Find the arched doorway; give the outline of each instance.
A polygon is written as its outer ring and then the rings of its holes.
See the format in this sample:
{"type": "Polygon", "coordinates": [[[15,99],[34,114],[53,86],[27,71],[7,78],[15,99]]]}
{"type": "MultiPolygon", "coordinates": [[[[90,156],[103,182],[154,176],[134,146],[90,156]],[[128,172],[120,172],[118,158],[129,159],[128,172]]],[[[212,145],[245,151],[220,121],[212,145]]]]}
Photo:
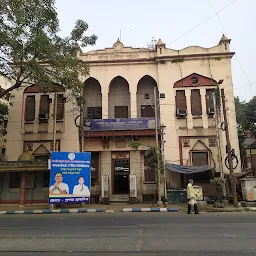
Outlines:
{"type": "Polygon", "coordinates": [[[101,86],[99,82],[94,78],[90,78],[85,81],[84,86],[84,101],[85,99],[84,108],[84,113],[85,119],[102,119],[102,101],[101,86]]]}
{"type": "Polygon", "coordinates": [[[155,115],[154,106],[155,102],[154,95],[154,88],[156,88],[157,96],[158,94],[157,84],[156,82],[151,76],[147,75],[146,75],[140,79],[137,86],[137,116],[140,117],[154,117],[155,115]]]}
{"type": "Polygon", "coordinates": [[[130,94],[128,82],[122,77],[121,76],[117,76],[111,81],[109,89],[108,109],[109,113],[109,118],[130,118],[131,114],[130,94]]]}

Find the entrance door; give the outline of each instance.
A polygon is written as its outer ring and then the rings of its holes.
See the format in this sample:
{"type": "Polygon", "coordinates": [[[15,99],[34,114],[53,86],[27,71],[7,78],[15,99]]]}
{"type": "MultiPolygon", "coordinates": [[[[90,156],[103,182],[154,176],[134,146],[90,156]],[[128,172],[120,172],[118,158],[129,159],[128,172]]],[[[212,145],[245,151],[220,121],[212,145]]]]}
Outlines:
{"type": "Polygon", "coordinates": [[[112,159],[113,163],[114,181],[114,194],[129,194],[129,181],[130,167],[130,163],[129,159],[122,159],[118,158],[120,159],[112,159]]]}

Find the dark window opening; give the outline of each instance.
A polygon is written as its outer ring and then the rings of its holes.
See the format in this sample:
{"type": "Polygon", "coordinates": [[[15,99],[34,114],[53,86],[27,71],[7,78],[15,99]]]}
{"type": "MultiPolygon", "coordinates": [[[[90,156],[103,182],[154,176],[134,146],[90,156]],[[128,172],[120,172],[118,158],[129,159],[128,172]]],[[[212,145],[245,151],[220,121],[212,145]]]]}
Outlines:
{"type": "Polygon", "coordinates": [[[40,101],[39,115],[39,119],[40,121],[47,120],[49,119],[49,115],[50,101],[49,95],[42,95],[40,101]]]}
{"type": "Polygon", "coordinates": [[[191,83],[194,85],[198,84],[198,78],[196,77],[191,77],[191,83]]]}
{"type": "Polygon", "coordinates": [[[50,155],[44,155],[42,156],[35,156],[35,161],[40,162],[48,162],[49,156],[50,155]]]}
{"type": "Polygon", "coordinates": [[[213,115],[214,113],[214,95],[215,89],[207,89],[206,92],[206,104],[207,112],[209,115],[213,115]]]}
{"type": "Polygon", "coordinates": [[[177,90],[176,93],[176,107],[177,111],[178,109],[182,110],[183,109],[187,109],[187,105],[186,101],[185,90],[177,90]]]}
{"type": "MultiPolygon", "coordinates": [[[[192,165],[195,166],[204,166],[209,164],[208,159],[208,152],[192,152],[192,165]]],[[[204,172],[193,174],[193,179],[195,183],[201,182],[205,182],[209,183],[209,181],[212,177],[212,171],[207,171],[205,172],[204,172]]]]}
{"type": "Polygon", "coordinates": [[[50,173],[49,171],[44,171],[46,172],[42,172],[42,187],[49,187],[50,173]]]}
{"type": "Polygon", "coordinates": [[[64,94],[58,94],[57,99],[57,111],[56,109],[57,113],[56,114],[57,120],[63,120],[64,118],[64,107],[65,101],[63,95],[64,94]]]}
{"type": "Polygon", "coordinates": [[[141,105],[141,117],[155,117],[155,114],[154,105],[150,106],[152,105],[141,105]]]}
{"type": "Polygon", "coordinates": [[[87,119],[102,119],[102,107],[88,107],[87,110],[87,119]]]}
{"type": "Polygon", "coordinates": [[[35,119],[35,96],[28,96],[26,97],[25,108],[25,121],[34,121],[35,119]]]}
{"type": "Polygon", "coordinates": [[[203,166],[208,165],[208,152],[192,152],[192,162],[193,166],[203,166]]]}
{"type": "Polygon", "coordinates": [[[19,172],[12,172],[10,173],[9,184],[9,188],[20,188],[20,179],[21,173],[19,172]]]}
{"type": "Polygon", "coordinates": [[[128,106],[115,106],[114,117],[117,118],[128,118],[128,106]]]}
{"type": "Polygon", "coordinates": [[[200,90],[198,89],[194,89],[196,90],[191,90],[191,112],[193,116],[201,116],[202,114],[202,110],[201,99],[200,90]]]}

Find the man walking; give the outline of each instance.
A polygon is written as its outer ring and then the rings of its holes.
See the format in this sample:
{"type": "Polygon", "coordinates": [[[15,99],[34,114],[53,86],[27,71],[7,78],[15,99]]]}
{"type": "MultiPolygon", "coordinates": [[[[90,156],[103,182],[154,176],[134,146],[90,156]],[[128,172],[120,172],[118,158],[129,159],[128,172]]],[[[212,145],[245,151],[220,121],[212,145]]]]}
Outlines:
{"type": "Polygon", "coordinates": [[[198,211],[197,203],[195,197],[195,192],[193,186],[193,181],[194,180],[190,179],[188,184],[187,187],[187,193],[188,205],[188,209],[187,213],[190,214],[191,212],[192,204],[194,207],[195,214],[196,214],[200,213],[198,211]]]}

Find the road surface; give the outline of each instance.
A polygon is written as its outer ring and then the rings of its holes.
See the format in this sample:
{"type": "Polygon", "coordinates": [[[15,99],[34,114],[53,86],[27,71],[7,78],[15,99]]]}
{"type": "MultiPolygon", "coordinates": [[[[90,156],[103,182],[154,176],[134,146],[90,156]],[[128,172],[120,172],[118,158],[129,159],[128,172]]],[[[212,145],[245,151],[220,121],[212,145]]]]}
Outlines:
{"type": "Polygon", "coordinates": [[[84,255],[91,255],[95,256],[104,255],[114,256],[127,255],[151,256],[155,255],[190,256],[233,256],[256,255],[256,213],[203,213],[199,215],[188,215],[184,213],[94,213],[90,214],[62,214],[40,215],[0,215],[0,255],[13,256],[35,256],[44,255],[53,256],[64,255],[62,256],[73,255],[77,256],[84,255]]]}

